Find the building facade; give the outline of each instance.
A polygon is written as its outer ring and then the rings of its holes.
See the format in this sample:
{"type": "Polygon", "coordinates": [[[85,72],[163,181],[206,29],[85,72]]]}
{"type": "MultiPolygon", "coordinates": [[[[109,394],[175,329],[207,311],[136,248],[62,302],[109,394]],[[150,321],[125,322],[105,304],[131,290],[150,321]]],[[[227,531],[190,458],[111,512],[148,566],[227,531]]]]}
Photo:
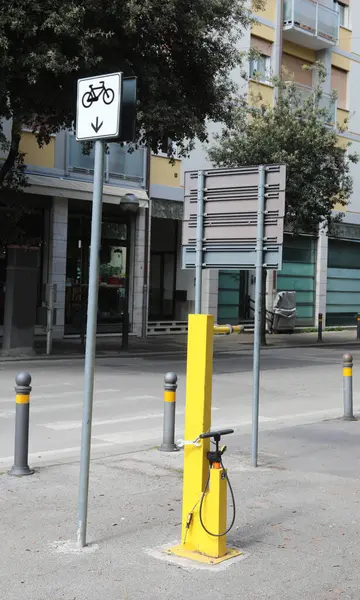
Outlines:
{"type": "MultiPolygon", "coordinates": [[[[357,90],[360,73],[360,6],[353,0],[323,0],[319,2],[311,0],[267,0],[265,8],[253,14],[256,21],[251,31],[246,33],[239,43],[242,50],[256,48],[260,56],[248,64],[248,81],[241,81],[242,91],[260,92],[265,101],[271,104],[276,102],[274,87],[271,83],[271,74],[282,75],[293,79],[301,94],[306,95],[316,83],[316,74],[303,69],[303,65],[310,65],[321,59],[327,70],[327,76],[324,85],[324,102],[330,102],[330,94],[335,89],[337,93],[337,103],[332,108],[335,121],[342,124],[349,119],[346,132],[339,134],[339,143],[352,142],[352,151],[360,152],[360,113],[357,106],[357,90]]],[[[292,290],[297,291],[297,324],[310,326],[316,324],[318,312],[326,316],[327,325],[342,325],[354,323],[354,317],[360,310],[360,165],[352,165],[352,175],[354,183],[354,192],[345,211],[345,217],[335,237],[329,237],[323,229],[317,237],[303,236],[297,239],[285,235],[283,271],[270,273],[267,279],[267,306],[271,308],[277,291],[292,290]]],[[[216,316],[219,322],[235,322],[251,318],[254,283],[254,273],[238,271],[216,271],[208,273],[211,284],[204,302],[216,316]]],[[[211,167],[205,147],[198,146],[190,159],[182,162],[183,171],[211,167]]],[[[219,128],[215,125],[209,125],[210,135],[219,128]]],[[[239,82],[241,73],[234,73],[234,78],[239,82]]]]}
{"type": "MultiPolygon", "coordinates": [[[[129,313],[130,329],[136,336],[144,336],[147,332],[148,311],[173,316],[175,297],[175,278],[179,224],[181,217],[182,198],[179,159],[170,164],[165,156],[153,156],[143,147],[129,153],[126,147],[111,143],[108,147],[105,162],[98,306],[98,333],[117,333],[122,331],[125,313],[129,313]],[[159,310],[159,292],[164,292],[164,279],[171,271],[174,282],[170,285],[165,284],[165,298],[159,310]],[[126,194],[132,194],[137,200],[132,204],[127,203],[126,194]],[[176,233],[165,242],[168,230],[176,233]],[[157,263],[157,256],[161,257],[160,269],[157,263]],[[151,237],[152,226],[156,235],[151,237]]],[[[25,223],[26,235],[40,245],[40,266],[38,278],[38,312],[36,332],[42,335],[45,331],[41,307],[46,299],[46,284],[56,284],[56,320],[53,332],[54,338],[62,338],[67,335],[79,334],[85,323],[88,285],[90,246],[92,186],[94,162],[94,153],[84,154],[81,144],[77,142],[73,132],[63,131],[52,137],[48,146],[39,148],[34,135],[29,131],[23,130],[20,150],[25,153],[28,185],[20,201],[31,209],[25,223]]],[[[0,335],[3,329],[6,286],[7,253],[0,255],[0,335]]]]}
{"type": "MultiPolygon", "coordinates": [[[[117,144],[110,144],[106,157],[99,288],[98,331],[104,333],[122,332],[125,313],[129,312],[130,330],[138,336],[171,331],[185,331],[188,314],[194,311],[195,289],[194,272],[181,270],[181,226],[183,215],[183,177],[185,171],[212,167],[207,156],[207,148],[198,143],[188,159],[170,161],[165,155],[152,156],[144,147],[131,152],[117,144]],[[138,199],[137,206],[128,206],[124,198],[130,192],[138,199]]],[[[269,103],[276,102],[275,91],[270,80],[270,73],[286,73],[293,78],[301,93],[306,95],[315,83],[311,71],[304,71],[303,66],[321,60],[327,68],[328,75],[324,84],[325,102],[333,89],[337,91],[338,97],[333,120],[342,123],[349,118],[347,132],[339,134],[339,143],[352,142],[352,150],[360,152],[360,114],[357,108],[357,83],[360,78],[360,6],[353,0],[321,0],[267,0],[265,9],[254,14],[256,24],[239,39],[239,49],[246,51],[253,47],[258,50],[259,58],[248,64],[248,80],[243,79],[239,68],[231,74],[243,93],[259,91],[269,103]]],[[[38,292],[38,308],[45,300],[44,284],[57,284],[55,337],[78,334],[85,323],[89,259],[93,166],[93,152],[85,156],[72,131],[64,131],[52,137],[49,145],[39,149],[33,133],[23,130],[20,150],[25,153],[29,185],[24,195],[32,210],[27,225],[32,235],[40,240],[41,252],[38,292]]],[[[360,311],[360,165],[353,165],[354,192],[335,239],[322,229],[317,237],[284,238],[283,271],[270,273],[267,279],[267,306],[271,308],[277,291],[294,289],[297,293],[297,324],[310,326],[316,324],[318,312],[324,313],[328,325],[341,325],[353,322],[355,314],[360,311]]],[[[214,314],[218,322],[232,323],[251,320],[255,279],[255,272],[206,270],[203,275],[202,311],[214,314]]],[[[0,257],[0,330],[2,325],[5,293],[6,254],[0,257]]],[[[220,130],[220,124],[209,124],[209,137],[220,130]]],[[[44,333],[44,327],[39,316],[37,332],[44,333]]]]}

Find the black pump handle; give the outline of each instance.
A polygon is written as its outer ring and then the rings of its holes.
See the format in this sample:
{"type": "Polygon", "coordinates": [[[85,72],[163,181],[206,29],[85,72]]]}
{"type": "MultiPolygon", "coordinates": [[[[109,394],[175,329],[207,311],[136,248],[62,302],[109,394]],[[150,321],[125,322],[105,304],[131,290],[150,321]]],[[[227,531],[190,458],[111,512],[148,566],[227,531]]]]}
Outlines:
{"type": "Polygon", "coordinates": [[[234,433],[234,429],[222,429],[224,430],[211,431],[204,433],[200,435],[200,439],[213,438],[215,439],[217,436],[218,440],[221,436],[234,433]]]}

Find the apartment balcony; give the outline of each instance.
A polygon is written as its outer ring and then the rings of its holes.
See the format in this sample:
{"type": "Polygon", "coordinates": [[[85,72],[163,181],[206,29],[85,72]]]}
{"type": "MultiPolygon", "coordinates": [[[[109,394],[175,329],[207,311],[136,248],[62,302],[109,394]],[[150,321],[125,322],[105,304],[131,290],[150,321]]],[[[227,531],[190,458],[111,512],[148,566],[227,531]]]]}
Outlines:
{"type": "MultiPolygon", "coordinates": [[[[331,95],[324,93],[319,101],[319,108],[327,110],[328,116],[324,121],[329,125],[335,125],[337,121],[337,103],[331,95]]],[[[309,96],[312,92],[312,88],[301,84],[295,83],[297,94],[301,101],[305,101],[309,96]]]]}
{"type": "Polygon", "coordinates": [[[325,49],[338,44],[339,38],[339,12],[325,6],[319,2],[311,0],[284,0],[284,27],[283,38],[299,45],[316,50],[325,49]]]}
{"type": "MultiPolygon", "coordinates": [[[[128,185],[136,187],[144,187],[146,174],[146,148],[141,148],[137,149],[130,153],[125,146],[113,143],[108,143],[108,152],[105,158],[105,166],[104,171],[105,181],[114,185],[128,185]]],[[[84,154],[82,144],[76,141],[75,135],[69,134],[68,139],[67,164],[67,172],[70,177],[85,180],[94,174],[94,149],[91,150],[90,154],[84,154]]]]}

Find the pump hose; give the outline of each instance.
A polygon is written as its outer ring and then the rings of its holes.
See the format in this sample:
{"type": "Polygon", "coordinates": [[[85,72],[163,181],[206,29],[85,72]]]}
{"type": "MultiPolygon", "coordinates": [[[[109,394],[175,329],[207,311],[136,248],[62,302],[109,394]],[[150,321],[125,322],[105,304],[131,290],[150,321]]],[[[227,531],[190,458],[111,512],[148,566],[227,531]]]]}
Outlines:
{"type": "Polygon", "coordinates": [[[207,491],[209,487],[210,477],[210,467],[209,470],[209,474],[207,480],[200,502],[199,513],[199,517],[201,525],[205,532],[211,536],[216,537],[222,537],[226,535],[232,528],[235,522],[236,514],[235,498],[232,486],[226,470],[224,466],[222,460],[220,463],[222,468],[224,471],[228,486],[230,491],[233,504],[233,515],[232,520],[229,526],[225,532],[219,534],[213,533],[208,530],[204,524],[202,514],[203,508],[203,504],[207,491]]]}

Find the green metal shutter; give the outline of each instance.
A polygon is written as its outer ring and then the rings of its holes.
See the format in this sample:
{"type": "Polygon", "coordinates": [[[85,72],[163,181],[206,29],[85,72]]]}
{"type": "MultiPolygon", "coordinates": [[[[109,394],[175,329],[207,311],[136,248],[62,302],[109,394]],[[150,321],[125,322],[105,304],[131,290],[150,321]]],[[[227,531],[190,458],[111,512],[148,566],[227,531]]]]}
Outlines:
{"type": "Polygon", "coordinates": [[[277,273],[277,291],[296,291],[296,300],[297,306],[296,311],[297,325],[313,325],[314,321],[315,303],[315,286],[316,264],[316,239],[308,236],[294,237],[285,234],[284,238],[283,259],[283,269],[277,273]]]}
{"type": "Polygon", "coordinates": [[[244,319],[246,308],[246,292],[247,272],[243,271],[233,271],[228,270],[224,271],[219,271],[218,298],[218,323],[221,324],[228,323],[233,325],[238,323],[244,319]]]}
{"type": "Polygon", "coordinates": [[[360,309],[360,247],[359,243],[341,240],[329,239],[328,256],[327,287],[326,321],[328,325],[342,325],[355,324],[355,318],[360,309]]]}

